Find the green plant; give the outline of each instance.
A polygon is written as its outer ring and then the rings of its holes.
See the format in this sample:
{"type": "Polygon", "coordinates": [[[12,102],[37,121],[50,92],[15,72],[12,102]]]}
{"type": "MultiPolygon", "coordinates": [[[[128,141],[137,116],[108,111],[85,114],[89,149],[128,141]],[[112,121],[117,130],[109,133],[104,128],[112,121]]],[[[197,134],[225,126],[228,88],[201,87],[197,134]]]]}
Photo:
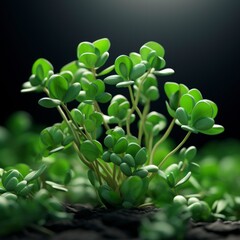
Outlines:
{"type": "Polygon", "coordinates": [[[63,120],[63,121],[41,130],[41,140],[45,147],[43,156],[47,157],[59,151],[70,148],[74,149],[81,162],[88,170],[88,179],[94,187],[99,198],[99,203],[107,207],[122,208],[129,208],[148,203],[148,186],[154,178],[159,176],[165,180],[171,189],[177,189],[189,179],[192,173],[190,164],[184,164],[191,161],[196,153],[196,147],[184,148],[181,152],[184,159],[178,163],[173,163],[166,169],[162,166],[181,149],[192,133],[201,133],[211,135],[223,133],[224,129],[221,125],[215,124],[215,120],[218,110],[217,106],[214,102],[204,98],[199,90],[195,88],[189,89],[186,85],[173,82],[165,82],[164,87],[167,98],[166,104],[167,110],[172,119],[167,127],[168,120],[163,114],[151,109],[151,103],[160,99],[158,77],[171,75],[175,72],[170,68],[165,68],[166,64],[164,58],[165,52],[163,47],[156,42],[152,41],[147,42],[140,48],[139,53],[135,52],[117,57],[113,65],[104,68],[109,56],[110,42],[106,37],[92,42],[81,42],[77,48],[77,58],[61,68],[59,72],[55,72],[51,63],[44,58],[40,58],[34,62],[31,75],[28,82],[24,83],[22,92],[28,92],[32,91],[47,94],[39,99],[39,105],[46,108],[56,108],[63,120]],[[176,147],[161,158],[158,152],[167,140],[175,124],[180,126],[186,132],[186,136],[176,147]],[[123,90],[122,94],[117,93],[113,96],[107,91],[107,86],[123,90]],[[109,74],[114,70],[115,74],[109,74]],[[128,94],[124,94],[125,89],[128,94]]]}

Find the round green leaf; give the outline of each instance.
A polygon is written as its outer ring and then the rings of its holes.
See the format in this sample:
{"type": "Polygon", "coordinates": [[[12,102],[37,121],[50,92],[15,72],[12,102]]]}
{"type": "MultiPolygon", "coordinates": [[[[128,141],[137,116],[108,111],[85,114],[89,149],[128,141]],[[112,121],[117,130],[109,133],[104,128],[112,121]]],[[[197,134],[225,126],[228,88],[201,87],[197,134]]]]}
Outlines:
{"type": "Polygon", "coordinates": [[[145,148],[144,147],[142,148],[136,153],[135,157],[135,161],[136,165],[143,165],[147,160],[147,153],[145,148]]]}
{"type": "Polygon", "coordinates": [[[61,103],[61,101],[57,99],[53,99],[46,97],[42,98],[38,101],[38,103],[39,105],[46,108],[53,108],[59,106],[61,103]]]}
{"type": "Polygon", "coordinates": [[[94,53],[84,53],[79,57],[79,61],[84,64],[85,67],[90,69],[95,68],[95,65],[98,59],[97,55],[94,53]]]}
{"type": "Polygon", "coordinates": [[[138,169],[135,171],[133,173],[134,176],[137,176],[141,178],[145,178],[148,174],[148,171],[144,168],[140,168],[142,169],[138,169]]]}
{"type": "Polygon", "coordinates": [[[64,98],[68,89],[69,85],[67,80],[63,77],[59,75],[55,74],[50,77],[48,84],[48,88],[50,95],[50,97],[57,99],[62,101],[64,98]]]}
{"type": "Polygon", "coordinates": [[[128,164],[124,162],[120,164],[120,168],[123,173],[127,176],[128,176],[128,177],[132,175],[132,171],[128,164]]]}
{"type": "Polygon", "coordinates": [[[51,63],[47,60],[43,58],[38,58],[40,59],[37,59],[34,63],[32,67],[32,74],[36,75],[37,77],[43,81],[44,79],[44,78],[48,77],[49,73],[49,71],[53,71],[53,67],[51,63]]]}
{"type": "Polygon", "coordinates": [[[114,144],[113,150],[116,154],[117,152],[117,154],[122,153],[126,151],[128,146],[128,142],[126,138],[124,137],[120,137],[122,138],[119,138],[115,145],[114,144]]]}
{"type": "Polygon", "coordinates": [[[106,103],[110,101],[112,97],[113,96],[109,93],[105,92],[103,93],[102,93],[96,96],[95,99],[97,102],[102,103],[106,103]]]}
{"type": "Polygon", "coordinates": [[[203,99],[202,96],[201,92],[197,89],[195,88],[194,88],[190,90],[189,89],[188,94],[192,95],[195,101],[196,102],[197,102],[203,99]]]}
{"type": "Polygon", "coordinates": [[[123,80],[124,80],[122,76],[118,75],[112,75],[107,77],[104,79],[104,81],[105,83],[111,85],[115,85],[119,83],[119,82],[123,82],[123,80]]]}
{"type": "Polygon", "coordinates": [[[192,122],[194,126],[195,124],[195,122],[200,119],[205,118],[212,118],[214,113],[212,105],[207,101],[203,100],[201,100],[197,102],[192,111],[192,122]]]}
{"type": "Polygon", "coordinates": [[[126,153],[130,154],[131,156],[135,157],[135,155],[136,155],[138,151],[140,151],[141,148],[140,145],[134,142],[130,142],[132,143],[129,143],[126,153]]]}
{"type": "Polygon", "coordinates": [[[132,61],[134,65],[141,63],[142,59],[140,54],[135,52],[131,52],[129,55],[129,56],[132,61]]]}
{"type": "Polygon", "coordinates": [[[91,141],[89,140],[87,140],[83,142],[80,147],[80,151],[88,161],[92,162],[96,160],[99,156],[100,152],[97,146],[91,141]]]}
{"type": "Polygon", "coordinates": [[[224,127],[220,125],[216,124],[214,124],[212,128],[205,131],[202,131],[200,132],[208,135],[216,135],[221,133],[224,132],[224,127]]]}
{"type": "Polygon", "coordinates": [[[100,53],[100,55],[101,55],[106,52],[110,49],[111,44],[108,38],[103,38],[99,39],[93,42],[94,47],[98,49],[100,53]]]}
{"type": "Polygon", "coordinates": [[[86,53],[95,53],[95,48],[93,44],[89,42],[85,41],[80,43],[79,44],[77,48],[77,55],[79,60],[81,56],[82,55],[86,53]]]}
{"type": "Polygon", "coordinates": [[[123,81],[125,82],[120,82],[116,84],[116,87],[119,88],[124,88],[134,84],[134,81],[123,81]]]}
{"type": "Polygon", "coordinates": [[[155,51],[156,51],[156,52],[159,57],[164,57],[165,51],[163,47],[163,46],[158,43],[154,41],[150,41],[144,44],[144,46],[146,46],[155,51]]]}
{"type": "Polygon", "coordinates": [[[129,77],[133,67],[133,64],[131,60],[128,56],[124,55],[120,55],[115,61],[115,70],[117,74],[121,76],[125,79],[129,79],[129,77]]]}
{"type": "Polygon", "coordinates": [[[159,91],[157,87],[153,86],[152,86],[149,88],[148,89],[145,94],[146,94],[146,97],[150,99],[148,100],[155,101],[159,98],[159,91]]]}
{"type": "Polygon", "coordinates": [[[180,107],[184,108],[184,109],[188,114],[192,114],[191,113],[195,104],[195,100],[193,96],[189,94],[184,94],[180,99],[180,107]]]}
{"type": "Polygon", "coordinates": [[[80,92],[81,88],[81,87],[80,83],[76,82],[72,84],[68,89],[63,100],[64,103],[67,103],[73,101],[75,99],[76,99],[80,92]]]}
{"type": "Polygon", "coordinates": [[[125,154],[123,158],[123,162],[127,163],[130,167],[135,167],[135,161],[132,155],[128,154],[125,154]]]}
{"type": "Polygon", "coordinates": [[[189,160],[191,160],[195,157],[197,152],[197,148],[195,146],[191,146],[187,148],[184,154],[185,158],[189,160]]]}
{"type": "Polygon", "coordinates": [[[84,117],[82,113],[79,109],[75,108],[71,110],[71,114],[75,122],[76,121],[79,125],[83,125],[84,121],[84,117]]]}
{"type": "Polygon", "coordinates": [[[206,118],[197,119],[199,120],[195,121],[194,125],[194,129],[195,128],[198,130],[207,130],[212,128],[214,124],[214,119],[209,117],[204,117],[206,118]]]}
{"type": "Polygon", "coordinates": [[[134,65],[130,74],[130,78],[131,80],[135,80],[139,78],[140,77],[145,73],[146,69],[145,65],[141,63],[134,65]]]}
{"type": "Polygon", "coordinates": [[[172,69],[170,68],[166,68],[158,71],[154,71],[154,74],[158,76],[168,76],[173,74],[176,72],[172,69]]]}
{"type": "Polygon", "coordinates": [[[117,153],[112,153],[110,157],[110,161],[119,166],[122,162],[122,161],[121,157],[116,154],[117,153]]]}
{"type": "Polygon", "coordinates": [[[166,82],[164,85],[164,89],[167,96],[169,98],[179,90],[179,84],[178,84],[174,82],[166,82]]]}
{"type": "Polygon", "coordinates": [[[176,117],[181,124],[184,125],[188,125],[188,116],[184,108],[183,107],[179,107],[178,109],[177,107],[176,113],[176,117]]]}

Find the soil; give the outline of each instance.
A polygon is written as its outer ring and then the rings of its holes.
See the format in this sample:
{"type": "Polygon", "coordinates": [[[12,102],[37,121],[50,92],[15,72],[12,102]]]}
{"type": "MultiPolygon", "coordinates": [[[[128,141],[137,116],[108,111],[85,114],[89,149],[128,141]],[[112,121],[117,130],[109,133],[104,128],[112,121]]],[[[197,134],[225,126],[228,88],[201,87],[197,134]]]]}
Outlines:
{"type": "MultiPolygon", "coordinates": [[[[143,218],[151,216],[159,210],[159,209],[151,207],[131,209],[108,210],[100,208],[92,208],[88,206],[76,205],[72,206],[67,206],[67,210],[73,214],[73,220],[47,223],[42,230],[44,230],[51,234],[51,235],[32,229],[26,229],[23,231],[0,239],[5,240],[79,240],[104,240],[108,239],[117,240],[140,240],[139,231],[139,227],[143,218]]],[[[185,236],[185,240],[240,240],[240,221],[235,222],[225,221],[220,221],[210,222],[212,223],[202,222],[197,222],[190,221],[185,236]]]]}

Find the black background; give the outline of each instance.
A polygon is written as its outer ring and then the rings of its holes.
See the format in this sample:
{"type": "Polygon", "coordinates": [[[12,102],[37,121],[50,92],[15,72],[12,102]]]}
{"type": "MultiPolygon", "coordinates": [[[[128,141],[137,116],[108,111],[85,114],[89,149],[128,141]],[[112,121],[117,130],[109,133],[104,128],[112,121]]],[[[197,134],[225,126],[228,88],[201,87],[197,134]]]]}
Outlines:
{"type": "MultiPolygon", "coordinates": [[[[196,87],[201,91],[204,97],[212,100],[217,103],[219,110],[216,122],[225,126],[225,133],[215,136],[193,136],[192,141],[197,144],[216,139],[239,138],[240,131],[239,124],[239,110],[240,30],[240,0],[120,0],[90,0],[86,1],[76,0],[43,0],[39,1],[27,0],[18,1],[7,0],[0,3],[1,32],[0,55],[1,60],[0,67],[0,94],[1,114],[0,125],[4,124],[9,116],[16,110],[23,110],[29,112],[36,123],[51,124],[59,120],[57,112],[52,109],[44,109],[37,104],[40,95],[31,93],[20,93],[23,82],[27,81],[30,75],[33,62],[40,57],[48,59],[54,66],[56,72],[65,64],[76,59],[76,46],[82,41],[93,41],[106,36],[111,42],[110,57],[106,65],[111,65],[116,57],[121,54],[128,54],[133,51],[137,52],[144,43],[152,40],[162,44],[166,52],[165,58],[167,65],[175,70],[175,74],[166,78],[160,78],[160,87],[166,81],[174,81],[185,84],[190,88],[196,87]]],[[[162,94],[161,103],[155,103],[154,108],[162,113],[166,113],[164,102],[166,97],[162,94]]],[[[176,138],[183,135],[177,132],[176,138]]]]}

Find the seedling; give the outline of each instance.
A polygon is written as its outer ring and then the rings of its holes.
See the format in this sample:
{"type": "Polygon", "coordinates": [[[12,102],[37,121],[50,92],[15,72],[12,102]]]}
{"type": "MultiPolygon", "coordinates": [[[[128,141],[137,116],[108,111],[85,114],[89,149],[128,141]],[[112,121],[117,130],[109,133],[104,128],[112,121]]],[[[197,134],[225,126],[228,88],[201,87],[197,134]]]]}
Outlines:
{"type": "Polygon", "coordinates": [[[93,42],[83,41],[77,47],[76,58],[56,72],[50,62],[43,58],[36,59],[32,67],[32,73],[28,81],[23,84],[22,92],[39,92],[45,94],[38,102],[40,106],[47,108],[55,108],[62,118],[62,122],[53,125],[42,130],[41,135],[41,140],[45,147],[44,158],[64,149],[72,147],[78,156],[81,163],[87,168],[89,180],[95,189],[99,198],[99,203],[105,207],[122,208],[138,207],[146,203],[149,183],[156,176],[161,176],[167,183],[171,189],[175,189],[186,182],[191,176],[194,166],[191,162],[196,153],[196,148],[192,146],[181,150],[190,135],[200,133],[210,135],[221,134],[224,130],[223,126],[214,123],[218,110],[217,105],[212,101],[204,98],[199,90],[195,88],[189,89],[186,85],[173,82],[167,82],[161,85],[160,78],[174,73],[174,69],[166,68],[166,61],[164,60],[165,50],[159,43],[152,41],[146,43],[136,52],[132,52],[128,55],[119,55],[111,66],[105,67],[109,57],[110,41],[106,37],[93,42]],[[160,160],[157,153],[169,136],[176,124],[187,134],[178,145],[160,160]],[[161,113],[152,108],[152,103],[160,100],[159,87],[163,87],[167,98],[166,105],[170,118],[166,117],[161,113]],[[169,166],[164,164],[180,150],[181,160],[169,166]],[[114,94],[107,91],[108,87],[113,89],[114,94]]]}

